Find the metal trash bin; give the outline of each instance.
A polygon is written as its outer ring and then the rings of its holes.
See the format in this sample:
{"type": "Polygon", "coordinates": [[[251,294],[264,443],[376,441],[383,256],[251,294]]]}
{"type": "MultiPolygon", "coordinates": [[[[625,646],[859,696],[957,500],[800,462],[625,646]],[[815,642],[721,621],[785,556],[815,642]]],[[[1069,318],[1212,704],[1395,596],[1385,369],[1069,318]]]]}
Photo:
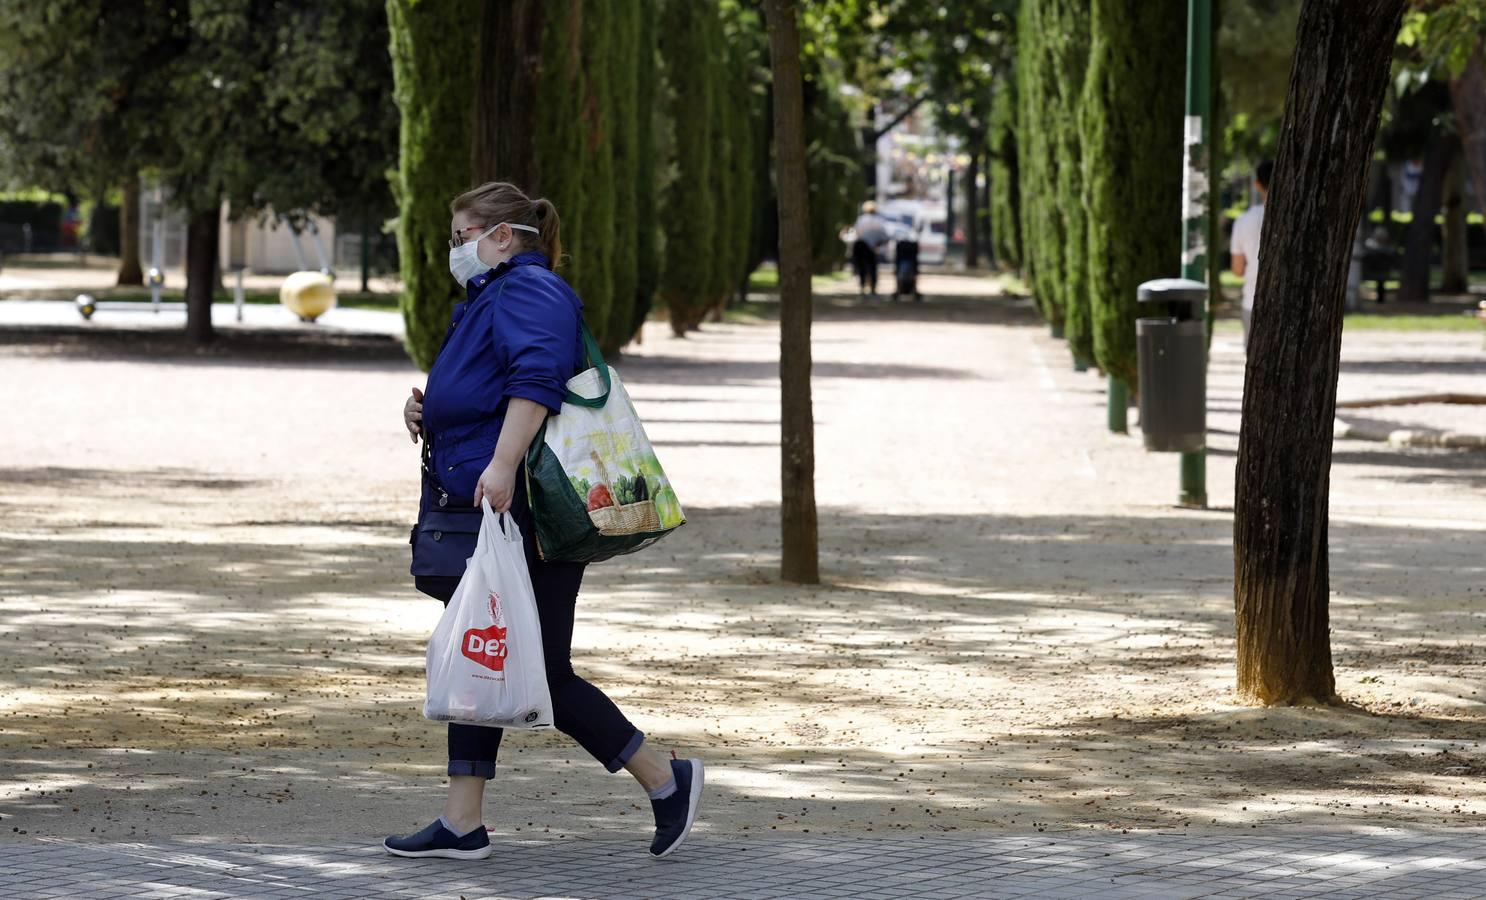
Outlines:
{"type": "Polygon", "coordinates": [[[1206,367],[1207,359],[1206,314],[1207,286],[1191,279],[1156,279],[1139,285],[1136,299],[1142,304],[1151,304],[1152,316],[1137,319],[1140,425],[1147,450],[1162,452],[1193,452],[1205,449],[1206,429],[1206,367]]]}

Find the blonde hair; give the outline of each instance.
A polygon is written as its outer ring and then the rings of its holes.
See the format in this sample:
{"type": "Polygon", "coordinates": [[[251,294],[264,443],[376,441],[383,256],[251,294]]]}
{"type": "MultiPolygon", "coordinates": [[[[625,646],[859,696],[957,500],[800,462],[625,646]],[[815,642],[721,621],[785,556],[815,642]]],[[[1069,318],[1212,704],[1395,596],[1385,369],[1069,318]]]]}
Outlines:
{"type": "Polygon", "coordinates": [[[554,268],[559,264],[561,256],[560,221],[554,205],[547,199],[541,198],[534,201],[513,184],[502,182],[488,182],[455,197],[450,206],[451,214],[467,211],[487,227],[500,223],[520,224],[538,229],[539,235],[531,236],[529,232],[512,229],[513,240],[525,249],[538,249],[547,256],[550,268],[554,268]]]}

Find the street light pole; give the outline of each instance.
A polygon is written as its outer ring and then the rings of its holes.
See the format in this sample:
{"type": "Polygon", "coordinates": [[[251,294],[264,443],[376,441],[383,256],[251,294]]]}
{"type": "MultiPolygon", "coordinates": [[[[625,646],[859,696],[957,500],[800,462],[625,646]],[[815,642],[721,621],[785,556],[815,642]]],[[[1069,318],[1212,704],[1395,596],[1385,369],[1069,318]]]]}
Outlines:
{"type": "MultiPolygon", "coordinates": [[[[1217,249],[1208,245],[1212,199],[1216,196],[1212,165],[1213,124],[1212,117],[1213,0],[1188,0],[1188,19],[1184,135],[1182,214],[1182,277],[1207,283],[1210,255],[1217,249]]],[[[1204,450],[1181,453],[1181,484],[1180,505],[1201,508],[1207,505],[1206,478],[1206,454],[1204,450]]],[[[1205,309],[1202,318],[1209,318],[1205,309]]]]}

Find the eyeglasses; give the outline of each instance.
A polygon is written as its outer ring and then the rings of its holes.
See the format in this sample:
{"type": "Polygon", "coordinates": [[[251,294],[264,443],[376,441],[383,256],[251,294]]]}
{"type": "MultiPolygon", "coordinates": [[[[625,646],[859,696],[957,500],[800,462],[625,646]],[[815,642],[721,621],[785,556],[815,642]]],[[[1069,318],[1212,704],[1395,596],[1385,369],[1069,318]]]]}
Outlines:
{"type": "Polygon", "coordinates": [[[474,225],[454,230],[454,237],[447,242],[450,249],[456,248],[466,243],[464,232],[472,231],[476,231],[486,227],[482,225],[474,225]]]}

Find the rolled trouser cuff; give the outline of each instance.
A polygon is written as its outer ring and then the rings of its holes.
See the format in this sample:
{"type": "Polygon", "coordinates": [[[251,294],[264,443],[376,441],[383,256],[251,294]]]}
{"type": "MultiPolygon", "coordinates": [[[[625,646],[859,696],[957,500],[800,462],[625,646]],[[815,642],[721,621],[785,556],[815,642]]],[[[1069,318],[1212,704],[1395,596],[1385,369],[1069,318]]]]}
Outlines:
{"type": "Polygon", "coordinates": [[[626,765],[642,745],[645,737],[643,733],[636,729],[633,735],[622,750],[613,760],[606,764],[607,770],[611,773],[616,773],[626,765]]]}
{"type": "Polygon", "coordinates": [[[493,778],[495,773],[495,760],[452,760],[448,762],[447,775],[452,776],[470,776],[483,778],[488,780],[493,778]]]}

